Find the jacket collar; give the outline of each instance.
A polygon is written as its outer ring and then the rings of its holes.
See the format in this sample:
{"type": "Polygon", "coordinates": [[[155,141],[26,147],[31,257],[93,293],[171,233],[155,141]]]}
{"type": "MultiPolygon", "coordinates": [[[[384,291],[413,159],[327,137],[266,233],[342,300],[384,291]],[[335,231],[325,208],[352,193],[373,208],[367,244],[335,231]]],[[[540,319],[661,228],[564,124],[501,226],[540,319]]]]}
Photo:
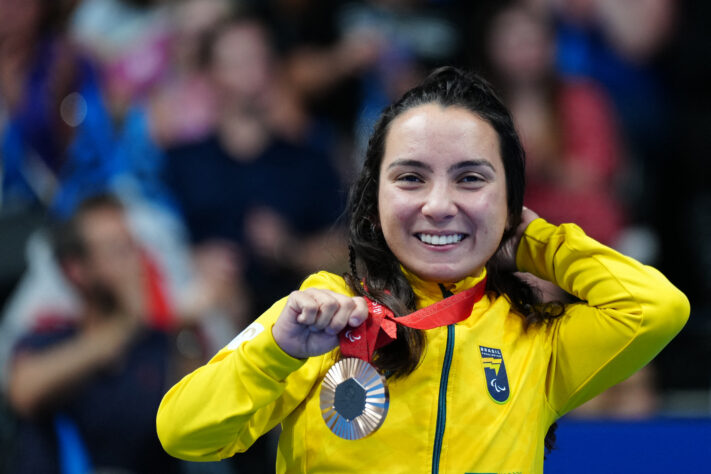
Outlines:
{"type": "MultiPolygon", "coordinates": [[[[442,289],[440,287],[440,283],[424,280],[414,274],[401,266],[402,271],[411,285],[415,294],[418,308],[424,307],[443,299],[442,289]]],[[[478,276],[468,276],[461,280],[455,283],[443,283],[444,288],[455,294],[468,289],[474,286],[486,277],[486,269],[483,269],[478,276]]]]}

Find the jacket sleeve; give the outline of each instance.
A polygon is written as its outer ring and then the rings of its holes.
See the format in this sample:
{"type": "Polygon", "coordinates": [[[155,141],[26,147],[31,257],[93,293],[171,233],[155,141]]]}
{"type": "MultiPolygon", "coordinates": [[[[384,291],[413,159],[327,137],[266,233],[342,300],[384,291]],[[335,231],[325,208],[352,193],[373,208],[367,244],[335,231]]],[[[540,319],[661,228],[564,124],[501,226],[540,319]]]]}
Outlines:
{"type": "Polygon", "coordinates": [[[690,310],[688,299],[656,269],[646,266],[607,247],[586,236],[582,230],[573,224],[554,226],[539,218],[526,229],[517,252],[517,265],[519,269],[550,281],[584,301],[566,307],[564,315],[554,321],[546,330],[552,350],[547,373],[546,390],[549,403],[560,416],[624,379],[645,365],[664,348],[686,323],[690,310]]]}
{"type": "MultiPolygon", "coordinates": [[[[304,400],[320,376],[323,357],[313,357],[306,360],[294,359],[283,351],[274,340],[271,329],[286,303],[285,298],[276,303],[206,364],[186,376],[166,393],[159,407],[156,420],[158,436],[165,450],[174,457],[194,461],[213,461],[223,459],[244,451],[259,437],[278,424],[304,400]]],[[[309,278],[301,287],[332,287],[320,273],[309,278]]]]}

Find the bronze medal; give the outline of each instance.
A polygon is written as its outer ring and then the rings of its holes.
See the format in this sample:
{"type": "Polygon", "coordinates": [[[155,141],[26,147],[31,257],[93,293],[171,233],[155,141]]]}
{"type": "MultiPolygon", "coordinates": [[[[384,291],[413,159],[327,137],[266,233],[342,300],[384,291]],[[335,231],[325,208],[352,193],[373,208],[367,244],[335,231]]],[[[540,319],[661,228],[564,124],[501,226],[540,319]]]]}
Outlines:
{"type": "Polygon", "coordinates": [[[339,361],[330,368],[323,380],[320,395],[320,402],[321,412],[326,424],[333,433],[342,438],[349,440],[355,440],[363,438],[371,434],[381,426],[387,414],[389,403],[389,394],[385,377],[380,374],[372,365],[358,358],[349,357],[339,361]]]}
{"type": "Polygon", "coordinates": [[[383,424],[389,407],[389,393],[386,380],[371,364],[375,350],[397,339],[397,324],[422,330],[459,323],[469,317],[474,303],[483,297],[486,287],[486,277],[473,287],[408,315],[396,318],[390,309],[366,297],[369,315],[366,321],[357,327],[346,327],[339,334],[340,350],[343,358],[331,367],[322,381],[320,400],[321,413],[329,429],[339,437],[349,440],[361,439],[373,433],[383,424]]]}

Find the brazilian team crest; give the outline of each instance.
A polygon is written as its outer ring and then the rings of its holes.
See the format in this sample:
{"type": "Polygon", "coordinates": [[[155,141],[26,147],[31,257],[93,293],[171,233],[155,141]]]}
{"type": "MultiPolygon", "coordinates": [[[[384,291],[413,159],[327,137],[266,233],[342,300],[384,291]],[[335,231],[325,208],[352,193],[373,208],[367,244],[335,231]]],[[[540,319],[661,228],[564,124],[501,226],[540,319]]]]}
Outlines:
{"type": "Polygon", "coordinates": [[[502,353],[500,349],[479,346],[488,390],[491,397],[498,403],[504,403],[508,400],[510,389],[502,353]]]}

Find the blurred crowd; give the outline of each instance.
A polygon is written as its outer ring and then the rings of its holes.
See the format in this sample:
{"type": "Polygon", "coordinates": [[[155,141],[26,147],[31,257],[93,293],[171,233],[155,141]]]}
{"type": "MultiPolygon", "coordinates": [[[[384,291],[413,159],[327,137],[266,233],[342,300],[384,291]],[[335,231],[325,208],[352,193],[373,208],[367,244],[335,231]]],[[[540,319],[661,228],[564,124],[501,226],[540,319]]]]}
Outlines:
{"type": "Polygon", "coordinates": [[[711,181],[703,156],[711,147],[710,42],[703,29],[710,9],[705,3],[668,0],[476,0],[0,0],[0,302],[3,306],[0,322],[0,472],[176,472],[199,473],[273,472],[274,442],[268,437],[248,453],[228,462],[202,466],[177,462],[161,452],[155,435],[154,414],[163,393],[180,377],[205,361],[276,300],[294,290],[308,273],[323,269],[341,273],[347,260],[343,214],[348,185],[360,165],[370,130],[381,109],[439,65],[457,65],[480,73],[494,84],[513,114],[527,153],[527,205],[553,223],[575,222],[600,241],[661,269],[692,299],[692,319],[680,337],[644,371],[580,409],[577,415],[643,419],[663,412],[664,394],[672,390],[709,390],[711,375],[695,369],[711,356],[711,181]]]}

